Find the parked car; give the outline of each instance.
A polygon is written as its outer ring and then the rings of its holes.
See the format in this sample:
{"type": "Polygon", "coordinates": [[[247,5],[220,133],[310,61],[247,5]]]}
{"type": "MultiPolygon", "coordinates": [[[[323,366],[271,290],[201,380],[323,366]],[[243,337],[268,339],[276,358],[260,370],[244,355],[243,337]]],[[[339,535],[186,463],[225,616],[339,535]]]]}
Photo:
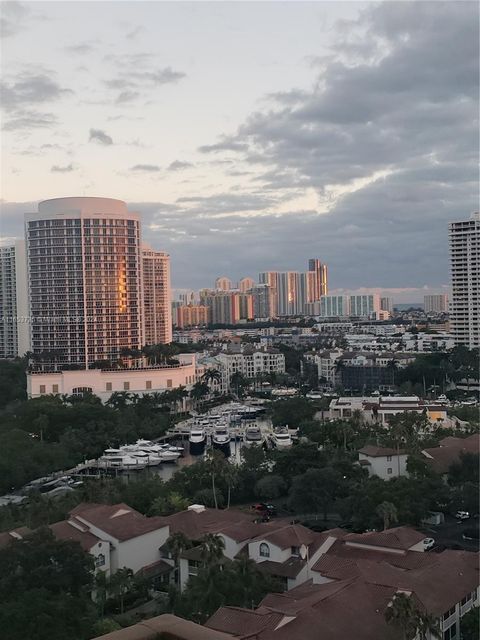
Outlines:
{"type": "Polygon", "coordinates": [[[258,513],[263,514],[267,514],[270,516],[276,516],[277,514],[277,510],[275,506],[271,504],[261,503],[257,503],[251,506],[251,508],[258,513]]]}
{"type": "Polygon", "coordinates": [[[457,511],[455,517],[460,520],[465,520],[470,518],[470,515],[468,511],[457,511]]]}
{"type": "Polygon", "coordinates": [[[426,551],[431,549],[434,547],[435,543],[435,539],[431,538],[425,538],[423,541],[424,550],[426,551]]]}
{"type": "Polygon", "coordinates": [[[463,532],[462,537],[467,540],[476,540],[478,541],[480,537],[480,533],[478,528],[476,528],[472,527],[472,528],[465,529],[463,532]]]}

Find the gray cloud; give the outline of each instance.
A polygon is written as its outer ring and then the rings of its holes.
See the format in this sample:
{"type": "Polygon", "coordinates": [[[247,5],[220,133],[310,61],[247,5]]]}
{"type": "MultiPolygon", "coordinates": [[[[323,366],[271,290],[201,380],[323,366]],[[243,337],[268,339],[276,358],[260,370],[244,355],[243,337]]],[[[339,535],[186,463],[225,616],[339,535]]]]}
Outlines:
{"type": "Polygon", "coordinates": [[[89,136],[89,142],[93,141],[105,145],[112,145],[113,141],[112,137],[107,134],[102,130],[98,129],[90,129],[89,136]]]}
{"type": "Polygon", "coordinates": [[[124,104],[135,101],[136,99],[140,97],[140,93],[135,91],[125,90],[126,91],[122,91],[117,97],[116,100],[116,104],[124,104]]]}
{"type": "Polygon", "coordinates": [[[53,165],[51,168],[51,172],[62,173],[67,173],[75,171],[76,169],[72,163],[69,163],[71,164],[65,166],[53,165]]]}
{"type": "Polygon", "coordinates": [[[171,171],[179,171],[191,168],[195,165],[191,163],[183,161],[175,160],[168,166],[168,170],[171,171]]]}
{"type": "Polygon", "coordinates": [[[52,113],[44,113],[28,110],[24,111],[20,110],[15,112],[10,119],[7,120],[3,126],[3,130],[8,131],[16,131],[43,128],[53,128],[57,123],[57,119],[52,113]]]}
{"type": "Polygon", "coordinates": [[[91,52],[95,49],[95,45],[90,42],[85,42],[83,43],[79,43],[75,45],[72,45],[65,47],[65,50],[70,53],[77,55],[84,55],[91,52]]]}
{"type": "Polygon", "coordinates": [[[231,138],[224,136],[221,142],[209,145],[202,145],[197,149],[202,153],[214,153],[226,151],[230,151],[239,152],[248,150],[248,146],[246,143],[237,141],[231,138]]]}
{"type": "Polygon", "coordinates": [[[7,38],[15,35],[24,28],[25,20],[29,13],[29,8],[23,3],[11,0],[7,2],[2,2],[0,22],[0,34],[1,38],[7,38]]]}
{"type": "Polygon", "coordinates": [[[133,166],[129,169],[132,171],[141,172],[158,172],[160,171],[160,167],[156,165],[148,164],[138,164],[133,166]]]}
{"type": "Polygon", "coordinates": [[[0,84],[1,102],[4,109],[11,110],[21,107],[28,107],[35,104],[48,102],[57,100],[64,95],[72,92],[68,89],[64,89],[50,77],[44,74],[21,74],[18,79],[12,82],[5,81],[0,84]]]}

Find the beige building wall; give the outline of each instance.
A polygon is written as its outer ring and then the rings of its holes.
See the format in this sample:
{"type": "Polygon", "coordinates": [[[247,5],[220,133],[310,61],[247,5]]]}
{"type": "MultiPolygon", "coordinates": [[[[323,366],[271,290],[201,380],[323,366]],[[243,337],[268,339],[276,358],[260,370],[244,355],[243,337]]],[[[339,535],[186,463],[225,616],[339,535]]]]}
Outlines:
{"type": "Polygon", "coordinates": [[[142,245],[143,288],[143,309],[145,336],[145,345],[170,343],[172,339],[172,321],[171,298],[170,269],[170,257],[167,253],[156,251],[146,245],[142,245]]]}

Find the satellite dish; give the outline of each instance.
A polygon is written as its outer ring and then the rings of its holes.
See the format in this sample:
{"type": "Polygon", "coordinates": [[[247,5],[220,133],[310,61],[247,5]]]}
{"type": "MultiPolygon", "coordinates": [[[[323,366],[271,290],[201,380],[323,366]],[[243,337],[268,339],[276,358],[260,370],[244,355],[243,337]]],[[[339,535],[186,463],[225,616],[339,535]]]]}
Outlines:
{"type": "Polygon", "coordinates": [[[307,558],[308,554],[308,547],[307,549],[306,545],[302,544],[300,547],[299,551],[300,557],[304,560],[307,558]]]}

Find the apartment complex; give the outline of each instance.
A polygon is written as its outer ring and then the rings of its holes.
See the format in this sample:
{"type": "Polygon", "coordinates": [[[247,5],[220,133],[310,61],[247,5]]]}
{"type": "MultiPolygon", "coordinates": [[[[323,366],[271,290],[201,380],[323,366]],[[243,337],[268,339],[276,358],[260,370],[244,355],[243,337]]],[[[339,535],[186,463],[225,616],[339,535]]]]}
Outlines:
{"type": "Polygon", "coordinates": [[[188,327],[203,326],[207,325],[209,322],[209,307],[202,305],[195,305],[180,306],[176,307],[176,326],[181,329],[188,327]]]}
{"type": "Polygon", "coordinates": [[[216,357],[221,369],[222,375],[225,379],[227,387],[233,374],[238,373],[249,379],[254,379],[262,374],[278,374],[285,373],[285,357],[282,353],[275,349],[255,350],[246,350],[242,353],[237,353],[221,352],[216,357]]]}
{"type": "Polygon", "coordinates": [[[253,300],[251,295],[234,290],[230,291],[219,290],[214,292],[206,292],[201,298],[203,304],[209,308],[209,312],[210,322],[214,324],[236,324],[244,320],[252,320],[254,316],[253,307],[253,300]]]}
{"type": "Polygon", "coordinates": [[[326,264],[323,264],[319,259],[309,259],[308,266],[309,272],[314,272],[314,290],[312,296],[312,301],[316,301],[319,300],[321,296],[328,294],[328,269],[326,264]]]}
{"type": "Polygon", "coordinates": [[[26,265],[24,241],[18,239],[13,246],[0,247],[0,358],[12,358],[24,355],[30,348],[26,265]]]}
{"type": "Polygon", "coordinates": [[[144,343],[149,345],[162,343],[166,344],[172,341],[171,289],[170,284],[170,256],[163,252],[154,251],[151,247],[144,245],[142,249],[142,270],[144,325],[145,338],[144,343]]]}
{"type": "Polygon", "coordinates": [[[424,296],[424,309],[425,313],[444,313],[448,312],[448,296],[445,294],[439,294],[437,295],[428,295],[424,296]]]}
{"type": "Polygon", "coordinates": [[[480,300],[479,296],[480,274],[480,212],[474,212],[469,219],[450,223],[449,228],[452,288],[452,294],[450,314],[452,329],[456,344],[474,348],[480,346],[480,314],[479,310],[480,300]]]}
{"type": "Polygon", "coordinates": [[[124,202],[105,198],[61,198],[40,202],[38,212],[24,215],[28,265],[32,349],[34,353],[52,352],[59,363],[88,366],[94,361],[118,358],[122,349],[141,349],[143,342],[140,230],[139,216],[128,211],[124,202]]]}

